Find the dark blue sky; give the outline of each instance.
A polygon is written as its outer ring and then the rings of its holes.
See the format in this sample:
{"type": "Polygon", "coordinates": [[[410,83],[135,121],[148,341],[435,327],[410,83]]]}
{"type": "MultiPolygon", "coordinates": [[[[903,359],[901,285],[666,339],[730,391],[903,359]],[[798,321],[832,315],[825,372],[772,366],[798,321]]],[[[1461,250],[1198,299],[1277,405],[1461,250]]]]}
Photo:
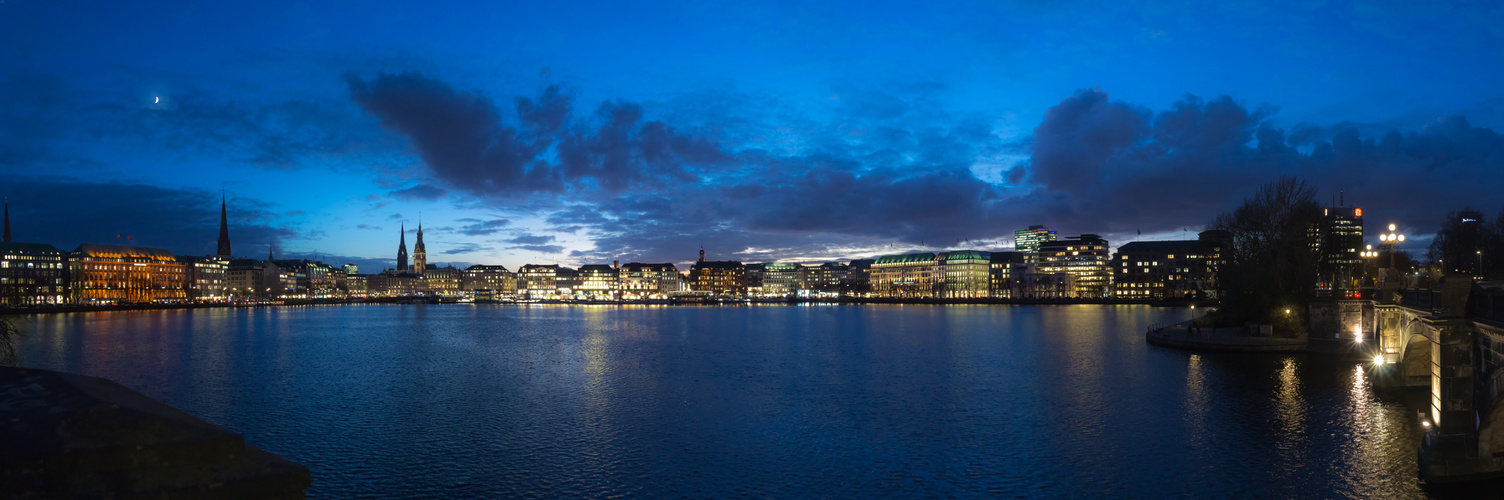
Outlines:
{"type": "Polygon", "coordinates": [[[1177,237],[1236,205],[1254,186],[1283,174],[1299,175],[1365,209],[1371,230],[1395,221],[1420,236],[1434,231],[1445,213],[1468,205],[1496,215],[1504,208],[1504,10],[1489,2],[1435,6],[1415,2],[1197,3],[953,3],[942,9],[911,4],[793,2],[727,7],[682,3],[321,2],[317,5],[3,1],[0,13],[0,193],[10,198],[17,239],[67,247],[133,234],[132,243],[194,254],[214,251],[218,190],[228,190],[236,254],[263,255],[274,244],[290,255],[314,254],[374,266],[393,257],[399,222],[412,229],[421,211],[431,261],[499,264],[692,260],[703,243],[712,258],[750,261],[847,259],[921,247],[1005,249],[1014,229],[1044,223],[1064,234],[1099,233],[1118,244],[1136,237],[1177,237]]]}

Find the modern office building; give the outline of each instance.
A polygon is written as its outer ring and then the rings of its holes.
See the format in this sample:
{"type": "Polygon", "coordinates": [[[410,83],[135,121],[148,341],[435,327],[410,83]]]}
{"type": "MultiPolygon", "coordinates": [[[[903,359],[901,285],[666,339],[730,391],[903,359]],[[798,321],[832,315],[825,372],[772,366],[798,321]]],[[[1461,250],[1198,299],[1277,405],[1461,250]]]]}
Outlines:
{"type": "Polygon", "coordinates": [[[1047,275],[1059,273],[1066,273],[1073,276],[1076,298],[1105,298],[1111,290],[1112,274],[1109,266],[1110,252],[1107,241],[1096,234],[1084,234],[1063,240],[1045,241],[1040,244],[1038,255],[1037,274],[1047,275]]]}
{"type": "Polygon", "coordinates": [[[1155,300],[1193,298],[1216,298],[1216,282],[1218,271],[1224,262],[1223,250],[1226,243],[1227,231],[1205,231],[1195,240],[1151,241],[1132,242],[1119,248],[1112,261],[1114,275],[1113,298],[1155,300]]]}
{"type": "Polygon", "coordinates": [[[1364,249],[1363,234],[1363,209],[1355,207],[1340,206],[1324,208],[1322,217],[1313,232],[1313,248],[1317,256],[1318,287],[1345,289],[1354,287],[1357,280],[1362,277],[1364,264],[1361,253],[1364,249]]]}
{"type": "Polygon", "coordinates": [[[822,295],[838,295],[842,293],[842,284],[847,279],[850,269],[848,265],[836,262],[829,262],[814,266],[801,266],[798,271],[797,276],[796,294],[802,297],[822,295]]]}
{"type": "Polygon", "coordinates": [[[761,284],[761,295],[767,297],[787,297],[792,295],[797,288],[798,274],[801,265],[790,263],[775,263],[763,264],[761,284]]]}
{"type": "Polygon", "coordinates": [[[1035,265],[1038,261],[1038,253],[1043,243],[1057,240],[1057,232],[1049,229],[1042,225],[1032,225],[1027,229],[1015,231],[1015,251],[1019,253],[1026,265],[1035,265]]]}
{"type": "Polygon", "coordinates": [[[70,302],[77,304],[125,303],[144,303],[187,300],[185,267],[171,252],[162,249],[109,245],[82,244],[68,255],[69,286],[70,302]]]}

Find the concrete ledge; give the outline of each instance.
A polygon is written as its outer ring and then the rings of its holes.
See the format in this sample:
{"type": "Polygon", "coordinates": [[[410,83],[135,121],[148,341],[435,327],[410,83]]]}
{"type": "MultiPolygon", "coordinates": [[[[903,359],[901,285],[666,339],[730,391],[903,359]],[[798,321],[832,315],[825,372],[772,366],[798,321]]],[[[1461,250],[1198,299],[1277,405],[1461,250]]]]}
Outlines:
{"type": "Polygon", "coordinates": [[[37,369],[0,368],[0,486],[0,498],[303,498],[311,478],[307,468],[248,445],[237,435],[105,379],[37,369]]]}

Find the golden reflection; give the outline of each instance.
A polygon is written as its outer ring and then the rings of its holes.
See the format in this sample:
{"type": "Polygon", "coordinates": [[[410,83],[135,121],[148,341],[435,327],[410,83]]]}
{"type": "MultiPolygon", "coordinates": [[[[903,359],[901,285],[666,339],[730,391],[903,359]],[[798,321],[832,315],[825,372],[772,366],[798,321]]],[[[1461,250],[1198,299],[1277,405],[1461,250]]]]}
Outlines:
{"type": "MultiPolygon", "coordinates": [[[[1277,374],[1277,388],[1275,392],[1274,411],[1279,426],[1276,438],[1276,448],[1282,459],[1281,464],[1300,464],[1308,462],[1306,456],[1309,444],[1305,434],[1307,429],[1305,420],[1309,409],[1302,393],[1302,386],[1298,373],[1299,364],[1294,357],[1286,357],[1280,370],[1277,374]]],[[[1296,473],[1301,471],[1289,470],[1286,473],[1296,473]]]]}
{"type": "Polygon", "coordinates": [[[1202,443],[1209,439],[1208,414],[1210,407],[1209,395],[1207,389],[1206,373],[1201,356],[1197,354],[1191,354],[1187,365],[1185,409],[1184,413],[1191,442],[1202,443]]]}

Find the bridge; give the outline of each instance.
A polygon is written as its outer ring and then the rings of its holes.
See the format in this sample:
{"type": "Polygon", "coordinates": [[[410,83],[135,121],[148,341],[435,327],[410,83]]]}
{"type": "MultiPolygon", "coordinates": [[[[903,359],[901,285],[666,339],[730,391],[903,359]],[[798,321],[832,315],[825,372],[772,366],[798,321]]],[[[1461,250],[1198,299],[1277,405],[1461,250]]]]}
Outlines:
{"type": "Polygon", "coordinates": [[[1444,483],[1504,476],[1504,388],[1504,287],[1480,287],[1464,276],[1447,277],[1437,289],[1402,290],[1397,287],[1381,288],[1376,296],[1312,303],[1310,340],[1314,343],[1321,342],[1359,352],[1379,366],[1379,385],[1423,388],[1430,392],[1430,407],[1418,417],[1427,430],[1419,451],[1420,473],[1430,483],[1444,483]]]}

